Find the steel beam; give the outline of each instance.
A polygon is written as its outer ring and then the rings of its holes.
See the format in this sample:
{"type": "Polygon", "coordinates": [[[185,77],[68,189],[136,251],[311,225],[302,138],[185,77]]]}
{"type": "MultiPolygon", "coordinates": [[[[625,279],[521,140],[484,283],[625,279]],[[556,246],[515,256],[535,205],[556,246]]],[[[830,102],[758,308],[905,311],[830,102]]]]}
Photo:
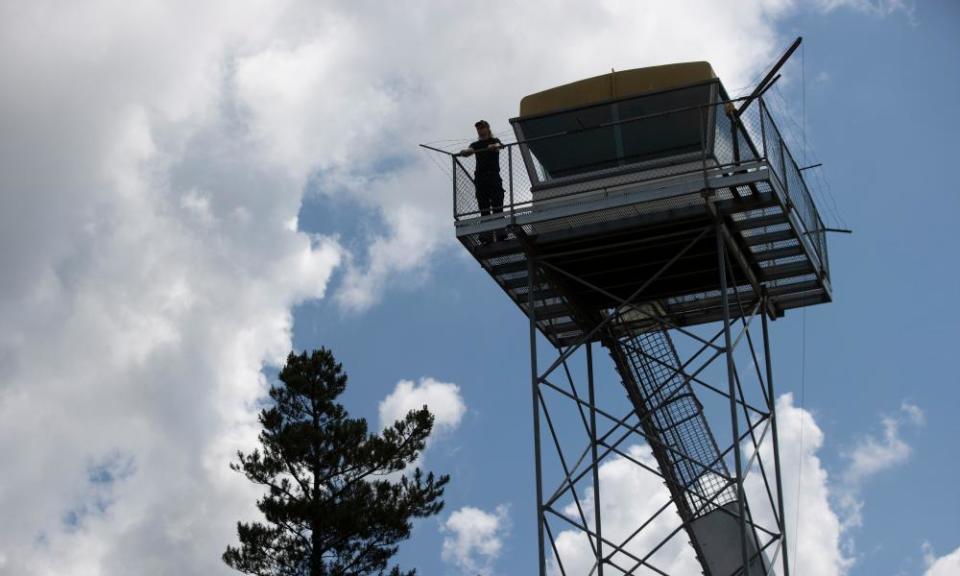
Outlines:
{"type": "MultiPolygon", "coordinates": [[[[736,396],[735,381],[735,368],[733,356],[733,342],[731,337],[727,279],[725,261],[725,246],[722,220],[718,218],[716,226],[716,234],[720,275],[720,289],[722,297],[724,335],[727,361],[727,374],[729,389],[732,436],[735,440],[739,438],[739,427],[737,406],[734,400],[736,396]]],[[[741,548],[744,575],[749,575],[749,557],[747,540],[745,495],[743,489],[741,455],[739,441],[734,441],[734,474],[736,482],[741,548]]]]}
{"type": "Polygon", "coordinates": [[[542,478],[539,412],[539,385],[537,355],[537,333],[536,312],[534,296],[534,282],[537,277],[535,263],[532,253],[527,253],[529,287],[528,292],[529,334],[531,366],[531,378],[534,438],[536,496],[537,512],[539,576],[546,576],[546,569],[544,543],[544,527],[542,505],[542,478]]]}

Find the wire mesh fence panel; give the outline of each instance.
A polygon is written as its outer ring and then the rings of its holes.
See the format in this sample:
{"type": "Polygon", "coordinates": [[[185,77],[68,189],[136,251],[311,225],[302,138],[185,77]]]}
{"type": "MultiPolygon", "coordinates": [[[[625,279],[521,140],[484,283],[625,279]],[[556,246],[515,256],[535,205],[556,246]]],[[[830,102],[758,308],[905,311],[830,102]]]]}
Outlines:
{"type": "Polygon", "coordinates": [[[740,156],[744,160],[754,160],[766,157],[764,143],[763,125],[761,117],[762,113],[759,105],[751,105],[738,116],[738,121],[741,128],[741,146],[750,149],[750,154],[740,156]]]}
{"type": "Polygon", "coordinates": [[[453,165],[454,209],[455,217],[459,218],[468,215],[479,215],[479,206],[476,196],[476,192],[473,175],[473,159],[464,159],[453,157],[453,165]]]}
{"type": "Polygon", "coordinates": [[[715,134],[713,146],[713,154],[720,165],[729,165],[734,163],[736,157],[735,152],[736,148],[735,139],[734,124],[727,113],[722,112],[715,114],[715,134]]]}
{"type": "Polygon", "coordinates": [[[786,146],[768,108],[761,98],[758,105],[761,114],[763,145],[768,161],[770,167],[782,185],[785,184],[785,169],[784,156],[783,152],[786,146]]]}
{"type": "Polygon", "coordinates": [[[822,261],[822,256],[824,252],[822,239],[823,235],[823,226],[811,196],[797,164],[788,150],[785,149],[786,162],[787,192],[802,222],[805,229],[804,233],[813,246],[817,256],[822,261]]]}

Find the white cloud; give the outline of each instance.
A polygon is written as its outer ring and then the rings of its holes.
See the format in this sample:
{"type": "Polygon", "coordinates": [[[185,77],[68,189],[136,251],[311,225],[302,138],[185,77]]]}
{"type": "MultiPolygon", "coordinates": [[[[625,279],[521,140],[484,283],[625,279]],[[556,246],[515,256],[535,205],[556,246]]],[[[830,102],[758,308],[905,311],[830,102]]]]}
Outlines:
{"type": "MultiPolygon", "coordinates": [[[[847,573],[853,563],[841,547],[842,530],[840,517],[831,505],[832,483],[818,455],[824,444],[824,435],[811,412],[795,406],[792,394],[787,393],[778,398],[776,407],[784,497],[784,503],[791,569],[791,573],[837,576],[847,573]]],[[[761,478],[755,470],[747,479],[745,486],[748,502],[764,502],[768,500],[761,478]]],[[[753,510],[757,521],[763,525],[775,525],[768,506],[758,506],[753,510]]],[[[772,445],[769,440],[761,448],[761,456],[765,462],[773,463],[772,445]]],[[[772,481],[772,470],[768,469],[772,481]]]]}
{"type": "Polygon", "coordinates": [[[282,361],[291,344],[291,306],[306,299],[322,297],[342,252],[335,242],[284,228],[299,209],[303,176],[266,167],[224,91],[232,49],[264,41],[258,31],[273,27],[274,15],[252,3],[242,10],[227,2],[142,4],[86,3],[82,6],[39,1],[1,4],[0,14],[0,192],[0,370],[0,457],[6,463],[0,485],[0,575],[227,573],[218,555],[235,537],[235,521],[252,513],[256,490],[226,466],[237,448],[251,446],[257,433],[255,401],[266,391],[262,365],[282,361]]]}
{"type": "Polygon", "coordinates": [[[926,424],[926,416],[922,409],[916,405],[906,401],[901,403],[901,411],[909,423],[915,426],[921,427],[926,424]]]}
{"type": "Polygon", "coordinates": [[[843,528],[847,529],[861,526],[863,521],[862,514],[863,504],[860,494],[862,486],[869,478],[883,471],[902,465],[909,459],[912,449],[902,437],[901,431],[904,425],[915,427],[924,426],[925,416],[919,406],[903,401],[898,415],[882,417],[881,422],[883,431],[881,436],[869,434],[860,438],[851,450],[843,455],[847,463],[840,477],[840,482],[837,488],[838,503],[843,514],[843,528]]]}
{"type": "Polygon", "coordinates": [[[404,471],[389,475],[386,478],[396,481],[404,474],[416,468],[423,468],[426,453],[439,436],[451,433],[458,428],[466,409],[465,403],[456,384],[441,382],[429,377],[423,377],[418,383],[408,380],[399,381],[392,392],[379,403],[379,418],[381,430],[402,419],[412,410],[418,410],[426,406],[434,417],[434,427],[424,449],[419,453],[414,461],[408,464],[404,471]]]}
{"type": "MultiPolygon", "coordinates": [[[[810,413],[794,406],[792,396],[785,393],[777,402],[778,427],[784,476],[784,493],[792,569],[792,573],[838,576],[846,573],[852,562],[844,556],[840,546],[841,531],[839,518],[830,505],[828,476],[817,455],[823,444],[823,434],[810,413]],[[797,475],[802,459],[803,475],[797,475]],[[804,439],[802,447],[800,441],[801,426],[804,439]]],[[[602,464],[599,471],[601,514],[605,539],[620,543],[638,528],[638,519],[647,519],[669,499],[669,493],[660,479],[623,457],[616,457],[602,464]]],[[[657,568],[671,574],[696,576],[702,570],[682,530],[650,559],[657,568]]],[[[565,570],[571,574],[587,574],[593,565],[593,552],[585,536],[576,530],[562,530],[557,537],[557,545],[565,570]]],[[[641,557],[681,523],[674,507],[665,511],[625,547],[629,552],[641,557]]],[[[769,508],[759,505],[767,500],[761,479],[755,474],[748,476],[745,488],[755,519],[760,525],[775,526],[769,508]]],[[[633,446],[628,451],[633,458],[653,467],[658,466],[648,446],[633,446]]],[[[588,488],[581,499],[589,525],[593,525],[593,490],[588,488]]],[[[625,555],[617,553],[612,560],[626,569],[634,564],[625,555]]],[[[768,442],[760,448],[765,462],[772,462],[772,447],[768,442]]],[[[571,503],[563,512],[579,523],[579,514],[571,503]]],[[[552,573],[559,574],[559,567],[551,565],[552,573]]]]}
{"type": "MultiPolygon", "coordinates": [[[[602,463],[599,470],[601,519],[604,539],[616,543],[624,542],[639,526],[638,519],[647,519],[669,500],[669,493],[660,478],[646,471],[627,459],[619,456],[602,463]]],[[[588,574],[595,563],[591,544],[582,532],[572,529],[559,531],[555,540],[563,569],[568,574],[588,574]]],[[[650,563],[669,574],[700,574],[702,570],[687,542],[686,534],[681,531],[649,559],[650,563]]],[[[624,547],[629,553],[641,558],[682,522],[672,505],[635,537],[624,547]]],[[[656,469],[657,463],[647,445],[634,445],[625,450],[631,457],[656,469]]],[[[580,499],[589,527],[594,527],[593,487],[588,487],[580,499]]],[[[616,553],[611,560],[626,571],[637,562],[624,553],[616,553]]],[[[577,523],[582,523],[576,506],[571,501],[562,512],[577,523]]],[[[561,573],[559,564],[551,557],[549,572],[556,575],[561,573]]],[[[566,526],[561,520],[551,519],[551,525],[566,526]]]]}
{"type": "Polygon", "coordinates": [[[923,551],[926,568],[923,576],[955,576],[960,573],[960,547],[948,554],[940,557],[936,557],[931,545],[925,542],[923,545],[923,551]]]}
{"type": "Polygon", "coordinates": [[[457,568],[464,576],[492,576],[495,563],[502,551],[505,538],[509,535],[510,529],[509,511],[507,506],[499,505],[492,513],[470,506],[463,507],[453,512],[442,526],[442,531],[445,535],[442,546],[442,560],[457,568]]]}
{"type": "Polygon", "coordinates": [[[399,381],[392,392],[379,403],[379,418],[382,429],[403,418],[412,410],[418,410],[426,406],[434,416],[434,431],[439,432],[450,432],[458,427],[466,410],[465,404],[460,393],[460,388],[456,384],[441,382],[429,377],[419,379],[418,383],[408,380],[399,381]]]}
{"type": "Polygon", "coordinates": [[[902,0],[815,0],[815,4],[823,11],[830,12],[840,8],[847,8],[873,15],[883,17],[891,15],[898,12],[901,12],[912,20],[914,16],[916,7],[913,2],[902,0]]]}

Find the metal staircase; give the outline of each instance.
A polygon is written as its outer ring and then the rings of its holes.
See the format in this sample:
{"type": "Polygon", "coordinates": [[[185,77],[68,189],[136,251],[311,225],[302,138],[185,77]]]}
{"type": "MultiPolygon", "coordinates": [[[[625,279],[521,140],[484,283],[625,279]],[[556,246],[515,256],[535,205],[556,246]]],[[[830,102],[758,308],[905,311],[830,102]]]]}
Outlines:
{"type": "MultiPolygon", "coordinates": [[[[644,430],[644,435],[651,448],[689,539],[705,574],[714,575],[734,574],[740,560],[740,544],[736,531],[738,506],[735,479],[731,477],[699,401],[690,383],[691,378],[684,370],[669,334],[663,330],[602,339],[616,366],[624,387],[644,430]],[[725,535],[724,541],[718,541],[717,534],[725,535]],[[723,526],[724,530],[715,530],[718,524],[723,526]]],[[[750,558],[750,576],[768,574],[767,559],[759,553],[756,535],[748,531],[747,548],[750,558]]]]}

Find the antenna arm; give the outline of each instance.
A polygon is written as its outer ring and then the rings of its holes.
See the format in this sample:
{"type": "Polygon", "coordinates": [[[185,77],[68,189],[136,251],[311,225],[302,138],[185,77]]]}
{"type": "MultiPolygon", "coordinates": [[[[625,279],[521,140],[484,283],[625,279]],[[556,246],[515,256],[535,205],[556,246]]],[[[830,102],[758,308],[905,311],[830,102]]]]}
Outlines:
{"type": "Polygon", "coordinates": [[[751,102],[760,96],[765,90],[768,84],[772,84],[774,78],[779,70],[786,62],[802,42],[802,36],[796,39],[793,43],[764,77],[761,81],[755,88],[750,96],[746,99],[737,112],[737,116],[742,115],[751,102]]]}

